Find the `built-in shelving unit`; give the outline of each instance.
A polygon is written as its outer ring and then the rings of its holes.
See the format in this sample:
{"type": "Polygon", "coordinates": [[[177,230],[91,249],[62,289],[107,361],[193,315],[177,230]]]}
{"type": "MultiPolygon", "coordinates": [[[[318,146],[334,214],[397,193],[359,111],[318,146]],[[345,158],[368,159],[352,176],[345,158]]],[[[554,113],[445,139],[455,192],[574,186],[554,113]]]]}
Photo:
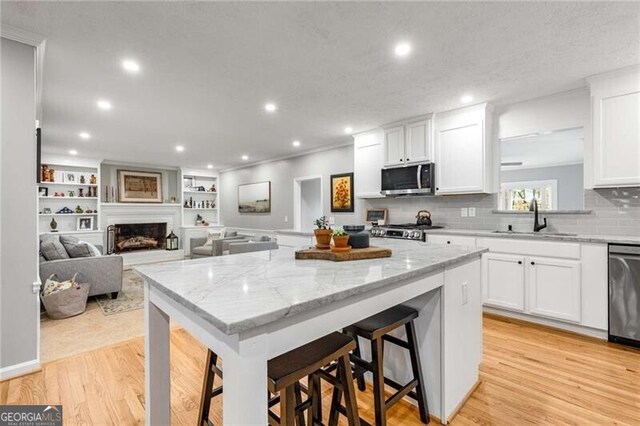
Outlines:
{"type": "Polygon", "coordinates": [[[215,172],[211,172],[200,170],[191,170],[181,169],[182,180],[182,211],[183,227],[195,226],[198,215],[205,221],[214,226],[219,224],[219,196],[218,174],[215,172]],[[200,188],[205,190],[199,190],[195,188],[200,188]]]}
{"type": "MultiPolygon", "coordinates": [[[[43,176],[41,171],[41,181],[38,185],[38,216],[40,233],[51,233],[51,223],[54,218],[57,225],[55,233],[68,234],[84,234],[101,232],[99,223],[100,207],[100,194],[99,189],[100,165],[99,161],[79,158],[57,157],[53,156],[49,157],[44,156],[42,160],[42,166],[47,168],[50,172],[43,176]],[[91,229],[80,229],[79,224],[82,217],[91,218],[91,229]],[[65,207],[70,209],[73,213],[57,213],[65,207]],[[84,212],[76,213],[78,207],[84,212]]],[[[90,220],[81,222],[86,225],[90,220]]]]}

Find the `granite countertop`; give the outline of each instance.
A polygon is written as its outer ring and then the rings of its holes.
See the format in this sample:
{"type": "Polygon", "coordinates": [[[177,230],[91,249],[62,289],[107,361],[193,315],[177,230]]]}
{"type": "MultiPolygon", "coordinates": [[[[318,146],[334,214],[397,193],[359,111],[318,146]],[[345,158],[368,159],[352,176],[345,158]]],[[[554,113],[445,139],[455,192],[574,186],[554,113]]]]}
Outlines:
{"type": "Polygon", "coordinates": [[[314,236],[314,234],[313,230],[305,230],[285,229],[279,229],[274,231],[278,234],[293,235],[302,236],[314,236]]]}
{"type": "Polygon", "coordinates": [[[426,231],[427,235],[431,234],[440,235],[461,235],[479,237],[502,238],[525,239],[534,240],[557,241],[574,242],[597,243],[610,243],[633,244],[640,244],[640,236],[605,235],[589,234],[563,235],[557,235],[546,233],[544,230],[538,233],[499,233],[488,230],[474,230],[452,229],[436,229],[426,231]]]}
{"type": "Polygon", "coordinates": [[[294,260],[294,248],[281,247],[277,250],[172,262],[134,268],[152,287],[156,288],[227,334],[236,334],[298,313],[360,294],[406,279],[441,271],[448,266],[457,264],[471,258],[478,257],[487,250],[429,244],[415,241],[383,241],[378,243],[393,250],[393,255],[389,258],[343,262],[335,262],[316,260],[294,260]]]}

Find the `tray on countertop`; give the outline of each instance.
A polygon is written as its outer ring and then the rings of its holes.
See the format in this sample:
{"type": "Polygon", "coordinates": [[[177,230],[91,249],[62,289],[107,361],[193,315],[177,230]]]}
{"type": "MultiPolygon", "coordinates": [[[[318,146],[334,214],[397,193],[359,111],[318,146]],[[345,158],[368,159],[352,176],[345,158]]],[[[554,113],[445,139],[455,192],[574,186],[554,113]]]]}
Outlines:
{"type": "Polygon", "coordinates": [[[352,249],[347,252],[333,252],[330,250],[321,250],[316,248],[312,248],[295,251],[295,259],[306,260],[312,259],[321,260],[327,260],[336,262],[343,261],[348,261],[369,259],[390,257],[392,255],[392,251],[387,248],[370,246],[371,247],[359,249],[352,249]]]}

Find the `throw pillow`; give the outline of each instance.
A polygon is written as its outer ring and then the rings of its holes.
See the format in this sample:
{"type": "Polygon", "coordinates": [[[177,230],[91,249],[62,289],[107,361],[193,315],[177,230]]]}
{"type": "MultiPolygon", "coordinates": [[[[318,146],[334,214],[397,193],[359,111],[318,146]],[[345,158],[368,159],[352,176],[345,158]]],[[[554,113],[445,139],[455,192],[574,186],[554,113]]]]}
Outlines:
{"type": "Polygon", "coordinates": [[[58,260],[63,259],[68,259],[69,256],[65,248],[61,243],[58,238],[49,238],[42,241],[40,245],[40,250],[43,257],[48,261],[58,260]]]}
{"type": "Polygon", "coordinates": [[[64,247],[67,252],[71,258],[90,257],[94,256],[93,251],[89,248],[87,244],[81,242],[75,237],[71,236],[61,235],[60,238],[60,242],[64,247]]]}
{"type": "Polygon", "coordinates": [[[222,239],[225,234],[224,233],[224,229],[219,229],[221,230],[217,230],[209,231],[207,235],[207,240],[204,245],[205,246],[211,246],[213,245],[213,241],[216,240],[222,239]]]}
{"type": "Polygon", "coordinates": [[[45,297],[55,293],[62,290],[70,288],[75,284],[75,280],[76,276],[74,275],[71,279],[64,281],[56,281],[54,278],[56,274],[52,274],[46,281],[43,287],[42,295],[45,297]]]}
{"type": "Polygon", "coordinates": [[[224,233],[225,237],[236,237],[238,236],[238,232],[236,231],[228,231],[224,233]]]}
{"type": "Polygon", "coordinates": [[[80,243],[82,243],[86,244],[93,253],[94,254],[92,255],[97,257],[102,256],[102,252],[93,244],[85,241],[80,241],[80,243]]]}

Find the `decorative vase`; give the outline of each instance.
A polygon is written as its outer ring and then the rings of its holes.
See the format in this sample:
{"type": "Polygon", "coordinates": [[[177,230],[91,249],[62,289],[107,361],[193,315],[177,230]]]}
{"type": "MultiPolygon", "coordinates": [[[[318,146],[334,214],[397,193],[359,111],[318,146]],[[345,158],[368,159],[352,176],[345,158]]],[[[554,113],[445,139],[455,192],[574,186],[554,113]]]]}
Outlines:
{"type": "Polygon", "coordinates": [[[323,250],[330,249],[330,245],[332,233],[332,229],[315,229],[314,232],[316,239],[317,244],[315,248],[323,250]]]}
{"type": "Polygon", "coordinates": [[[58,225],[55,219],[56,218],[52,218],[51,223],[50,221],[50,226],[51,232],[58,232],[57,229],[57,225],[58,225]]]}
{"type": "Polygon", "coordinates": [[[332,247],[332,251],[339,252],[349,251],[351,248],[348,244],[349,239],[349,235],[344,235],[342,236],[333,236],[334,247],[332,247]]]}

